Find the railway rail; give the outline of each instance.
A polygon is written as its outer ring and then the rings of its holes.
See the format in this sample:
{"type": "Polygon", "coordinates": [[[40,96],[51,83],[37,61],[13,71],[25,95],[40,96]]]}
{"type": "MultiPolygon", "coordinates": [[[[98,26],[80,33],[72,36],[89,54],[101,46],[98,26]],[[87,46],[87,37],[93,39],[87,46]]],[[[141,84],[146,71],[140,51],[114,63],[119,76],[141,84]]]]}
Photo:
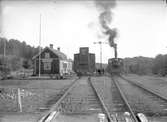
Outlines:
{"type": "MultiPolygon", "coordinates": [[[[140,98],[138,98],[142,104],[138,105],[134,105],[137,106],[135,111],[135,114],[140,111],[139,110],[138,108],[142,108],[141,110],[142,110],[141,112],[149,116],[155,115],[158,116],[166,116],[167,104],[167,98],[157,92],[152,89],[145,86],[140,83],[136,82],[134,82],[125,78],[121,76],[118,78],[122,79],[122,82],[122,83],[125,82],[129,85],[134,88],[130,88],[133,90],[134,90],[134,95],[137,94],[142,94],[140,95],[135,95],[139,97],[140,98]],[[143,110],[142,109],[147,108],[148,106],[148,111],[147,109],[143,110]],[[141,95],[142,97],[141,99],[140,97],[141,95]],[[144,106],[146,107],[143,107],[144,106]]],[[[125,84],[125,83],[121,85],[124,86],[125,86],[125,84]]],[[[121,81],[119,82],[120,84],[121,82],[121,81]]],[[[132,108],[135,109],[135,108],[136,107],[132,108]]],[[[131,92],[133,92],[132,90],[131,92]]]]}
{"type": "Polygon", "coordinates": [[[131,83],[132,84],[133,84],[139,87],[152,94],[155,95],[160,98],[166,101],[167,101],[167,97],[166,97],[163,95],[150,88],[145,86],[142,84],[138,82],[134,82],[125,78],[122,76],[120,76],[121,78],[131,83]]]}
{"type": "Polygon", "coordinates": [[[73,83],[72,81],[72,83],[67,90],[60,98],[51,108],[50,110],[45,113],[44,114],[42,118],[40,118],[38,122],[45,122],[51,114],[51,113],[55,111],[55,110],[63,99],[67,96],[67,95],[72,89],[75,85],[77,83],[78,79],[75,79],[73,83]]]}
{"type": "Polygon", "coordinates": [[[104,109],[107,116],[108,121],[111,122],[115,119],[111,117],[109,111],[104,102],[102,98],[99,94],[98,91],[94,85],[91,81],[90,77],[89,80],[89,81],[92,87],[95,92],[103,107],[103,109],[104,109]]]}
{"type": "MultiPolygon", "coordinates": [[[[73,82],[68,89],[54,105],[55,106],[52,106],[50,110],[45,113],[44,116],[37,122],[48,122],[54,118],[60,113],[71,114],[90,114],[95,113],[95,114],[99,113],[103,113],[106,115],[107,119],[108,122],[125,122],[125,118],[124,114],[125,112],[129,112],[130,114],[129,118],[130,118],[132,122],[139,122],[138,118],[136,117],[137,113],[144,113],[136,110],[134,106],[129,101],[129,99],[127,95],[124,90],[125,90],[117,77],[113,77],[109,78],[110,80],[105,80],[106,77],[99,79],[102,77],[94,77],[95,78],[93,81],[93,77],[82,77],[73,82]],[[72,105],[70,106],[65,106],[67,105],[72,105]],[[103,80],[106,82],[101,81],[103,80]],[[106,84],[104,83],[107,82],[106,84]],[[107,89],[106,87],[107,84],[107,89]],[[108,93],[105,92],[107,91],[108,93]],[[75,108],[78,107],[80,108],[75,108]],[[122,119],[121,117],[122,114],[122,119]]],[[[132,81],[129,81],[125,80],[135,86],[143,89],[145,91],[149,90],[143,86],[139,84],[132,83],[132,81]]],[[[153,93],[149,91],[149,94],[158,97],[158,95],[153,93]]],[[[160,99],[164,101],[165,101],[165,99],[160,97],[158,98],[153,98],[158,100],[160,99]]],[[[122,77],[121,77],[118,77],[124,80],[126,79],[122,77]]],[[[167,103],[162,105],[167,107],[167,103]]]]}
{"type": "Polygon", "coordinates": [[[128,112],[132,115],[128,117],[134,122],[138,122],[138,120],[135,115],[125,96],[116,80],[113,78],[108,78],[107,80],[103,79],[99,80],[99,82],[95,81],[91,81],[92,85],[101,98],[105,107],[106,113],[110,118],[109,117],[109,121],[113,122],[125,122],[125,118],[124,113],[127,112],[128,112]],[[102,83],[104,82],[100,80],[105,80],[106,83],[102,83]],[[103,90],[103,94],[102,92],[103,90]],[[119,114],[121,115],[118,115],[119,114]],[[115,116],[112,116],[113,115],[115,116]]]}
{"type": "Polygon", "coordinates": [[[136,117],[136,116],[129,103],[126,97],[120,87],[117,81],[116,82],[114,78],[112,78],[112,79],[115,84],[115,85],[119,91],[119,94],[120,92],[122,99],[123,97],[123,100],[125,103],[128,109],[131,114],[133,119],[135,122],[139,122],[137,118],[136,117]]]}
{"type": "Polygon", "coordinates": [[[68,89],[62,96],[49,111],[45,113],[45,115],[37,122],[47,122],[52,120],[57,114],[58,113],[75,114],[77,113],[81,114],[104,113],[105,113],[107,118],[108,122],[112,122],[113,119],[111,117],[103,101],[103,100],[91,82],[90,77],[80,77],[82,78],[78,79],[75,81],[73,83],[68,89]],[[76,110],[72,108],[74,107],[79,107],[80,105],[83,106],[76,110]],[[68,105],[71,104],[73,105],[69,107],[64,107],[68,104],[68,105]],[[70,104],[69,102],[70,100],[70,104]]]}

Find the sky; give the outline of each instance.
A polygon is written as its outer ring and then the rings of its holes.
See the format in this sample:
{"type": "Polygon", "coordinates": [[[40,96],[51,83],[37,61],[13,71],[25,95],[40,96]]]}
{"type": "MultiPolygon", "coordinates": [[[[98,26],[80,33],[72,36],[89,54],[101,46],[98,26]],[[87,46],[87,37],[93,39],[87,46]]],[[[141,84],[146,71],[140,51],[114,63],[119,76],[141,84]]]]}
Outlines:
{"type": "MultiPolygon", "coordinates": [[[[15,1],[3,0],[1,2],[0,25],[1,29],[0,36],[9,39],[17,39],[23,41],[32,46],[39,46],[39,32],[40,14],[41,16],[41,47],[49,46],[49,44],[53,44],[55,49],[59,47],[62,52],[66,54],[69,58],[73,59],[73,55],[79,52],[79,47],[89,47],[89,51],[96,54],[96,62],[100,62],[100,45],[93,43],[95,42],[102,41],[106,43],[108,42],[107,37],[101,38],[97,35],[100,32],[98,20],[99,12],[97,9],[93,0],[81,1],[83,0],[78,1],[54,0],[33,1],[29,0],[25,1],[19,0],[15,1]]],[[[141,56],[150,57],[154,57],[158,54],[167,54],[167,6],[163,0],[131,1],[133,0],[117,0],[116,7],[112,9],[113,15],[113,20],[110,26],[117,28],[118,32],[118,37],[114,40],[118,45],[118,57],[122,58],[129,57],[141,56]]],[[[106,63],[108,59],[114,57],[114,50],[108,44],[102,44],[102,52],[103,62],[106,63]]]]}

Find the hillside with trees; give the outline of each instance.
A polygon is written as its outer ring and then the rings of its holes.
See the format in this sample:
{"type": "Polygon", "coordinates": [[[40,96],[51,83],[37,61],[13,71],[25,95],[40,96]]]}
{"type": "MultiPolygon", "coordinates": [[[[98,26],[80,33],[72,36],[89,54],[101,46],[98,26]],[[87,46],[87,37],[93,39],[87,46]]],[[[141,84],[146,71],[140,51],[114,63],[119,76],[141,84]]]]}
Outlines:
{"type": "Polygon", "coordinates": [[[26,42],[20,42],[19,40],[13,39],[8,40],[5,38],[0,38],[0,71],[3,71],[5,65],[6,70],[9,71],[14,71],[18,70],[22,68],[31,68],[32,66],[32,62],[31,60],[34,55],[38,53],[38,48],[36,48],[26,44],[26,42]],[[4,47],[5,49],[5,58],[4,55],[4,47]]]}
{"type": "Polygon", "coordinates": [[[155,58],[141,57],[143,56],[131,58],[125,58],[124,61],[124,72],[127,73],[132,73],[140,75],[147,75],[152,74],[162,76],[166,76],[167,74],[167,55],[163,55],[161,54],[157,55],[155,58]]]}
{"type": "Polygon", "coordinates": [[[166,55],[162,55],[160,54],[156,56],[153,63],[154,64],[152,68],[152,72],[157,75],[166,76],[167,74],[167,53],[166,55]]]}
{"type": "MultiPolygon", "coordinates": [[[[5,73],[6,72],[12,71],[16,71],[23,68],[28,69],[28,68],[32,68],[32,57],[37,54],[39,49],[38,47],[36,48],[29,45],[25,42],[18,41],[20,40],[12,39],[8,40],[4,38],[0,38],[0,72],[1,74],[3,70],[4,72],[4,66],[6,69],[5,73]],[[6,47],[5,54],[5,58],[4,55],[4,47],[6,47]]],[[[146,75],[153,74],[162,76],[166,76],[167,74],[167,54],[165,55],[159,54],[154,58],[142,57],[142,56],[131,58],[124,58],[124,73],[132,73],[140,75],[146,75]]],[[[100,63],[96,63],[96,68],[100,67],[100,63]]],[[[106,66],[107,68],[107,64],[103,64],[104,69],[106,66]]]]}
{"type": "Polygon", "coordinates": [[[124,72],[127,73],[131,73],[135,74],[144,75],[152,74],[152,70],[153,64],[154,59],[152,58],[145,57],[139,56],[140,57],[129,58],[125,58],[124,61],[124,72]]]}

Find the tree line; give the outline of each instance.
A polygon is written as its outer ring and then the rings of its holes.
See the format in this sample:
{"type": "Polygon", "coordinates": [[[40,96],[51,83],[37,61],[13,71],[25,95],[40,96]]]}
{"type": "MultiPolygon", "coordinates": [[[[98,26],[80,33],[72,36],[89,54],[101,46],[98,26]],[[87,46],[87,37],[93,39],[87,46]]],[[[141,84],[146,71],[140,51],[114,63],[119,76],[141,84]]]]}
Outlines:
{"type": "Polygon", "coordinates": [[[6,69],[10,71],[14,71],[22,68],[31,68],[32,66],[32,60],[31,60],[33,56],[37,54],[39,49],[37,48],[39,47],[33,47],[27,44],[23,40],[23,42],[18,41],[20,40],[15,39],[11,39],[7,40],[6,38],[0,38],[0,70],[1,72],[4,68],[4,65],[6,69]],[[4,55],[5,52],[5,57],[4,55]]]}
{"type": "Polygon", "coordinates": [[[127,73],[132,73],[140,75],[148,75],[153,74],[162,76],[166,76],[167,74],[167,55],[164,55],[160,54],[158,55],[154,58],[142,57],[142,56],[131,58],[125,58],[124,61],[124,72],[127,73]]]}
{"type": "Polygon", "coordinates": [[[129,58],[125,58],[124,61],[124,72],[127,73],[137,74],[141,75],[152,74],[153,60],[155,59],[146,57],[138,56],[140,57],[129,58]]]}
{"type": "MultiPolygon", "coordinates": [[[[27,44],[23,40],[23,43],[16,39],[11,39],[7,40],[6,38],[1,38],[0,36],[0,71],[1,73],[4,68],[4,66],[10,71],[14,71],[18,70],[22,68],[32,68],[32,57],[38,53],[39,51],[39,47],[33,47],[27,44]],[[4,58],[4,47],[6,47],[6,51],[5,52],[6,56],[4,58]]],[[[165,55],[159,54],[154,58],[142,57],[142,56],[131,58],[124,58],[124,73],[132,73],[142,75],[154,74],[163,76],[167,75],[167,54],[165,55]]]]}
{"type": "Polygon", "coordinates": [[[166,76],[167,74],[167,54],[163,55],[160,54],[156,56],[153,63],[154,63],[154,64],[152,68],[152,72],[155,74],[159,74],[163,76],[166,76]]]}

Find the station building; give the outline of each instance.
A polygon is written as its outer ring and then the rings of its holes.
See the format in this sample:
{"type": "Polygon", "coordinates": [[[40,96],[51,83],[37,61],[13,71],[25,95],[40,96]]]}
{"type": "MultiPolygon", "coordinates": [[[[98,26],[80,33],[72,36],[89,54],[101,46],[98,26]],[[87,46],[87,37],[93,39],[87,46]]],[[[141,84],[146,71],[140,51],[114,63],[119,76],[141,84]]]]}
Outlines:
{"type": "Polygon", "coordinates": [[[60,51],[60,48],[57,48],[57,50],[53,48],[53,44],[50,44],[50,47],[46,47],[39,53],[32,58],[33,62],[33,73],[34,75],[38,75],[39,73],[39,68],[40,70],[40,72],[41,76],[43,74],[47,75],[46,74],[50,75],[51,74],[58,74],[62,76],[64,74],[70,74],[72,71],[72,60],[69,59],[68,60],[66,55],[60,51]],[[39,67],[39,58],[40,60],[40,68],[39,67]]]}

